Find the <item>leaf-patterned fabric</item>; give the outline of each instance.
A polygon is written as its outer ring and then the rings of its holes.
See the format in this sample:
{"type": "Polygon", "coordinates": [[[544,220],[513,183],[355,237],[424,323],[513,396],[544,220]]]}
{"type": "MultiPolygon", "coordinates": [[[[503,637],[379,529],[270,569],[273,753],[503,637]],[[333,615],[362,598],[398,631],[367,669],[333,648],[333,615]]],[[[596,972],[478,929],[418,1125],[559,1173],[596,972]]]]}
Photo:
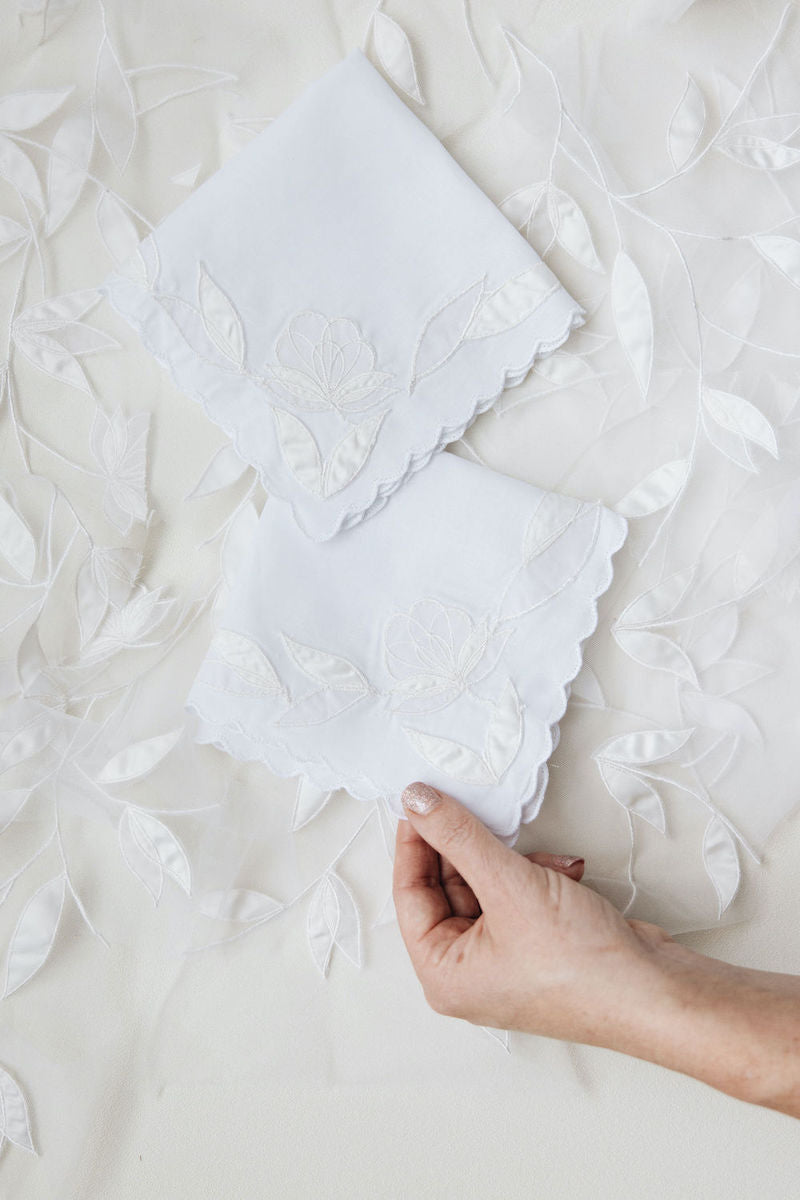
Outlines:
{"type": "MultiPolygon", "coordinates": [[[[139,263],[139,296],[149,276],[137,247],[230,163],[358,45],[395,93],[394,117],[419,121],[460,168],[452,187],[516,228],[527,266],[544,263],[584,312],[584,324],[472,423],[452,448],[487,471],[624,515],[629,529],[559,728],[545,800],[518,845],[586,855],[588,882],[632,916],[702,933],[695,945],[777,971],[794,969],[796,826],[775,827],[796,804],[800,512],[797,373],[800,308],[799,20],[784,0],[647,0],[598,27],[612,0],[568,6],[593,22],[548,42],[558,6],[450,0],[434,5],[182,0],[11,0],[0,8],[0,424],[2,428],[0,724],[0,1191],[16,1198],[285,1194],[289,1169],[298,1194],[352,1195],[354,1160],[374,1196],[397,1181],[389,1138],[401,1111],[413,1112],[414,1152],[401,1161],[409,1194],[463,1195],[475,1186],[527,1198],[533,1178],[551,1178],[553,1144],[569,1149],[598,1194],[648,1193],[656,1163],[664,1197],[796,1191],[796,1163],[781,1124],[723,1102],[679,1077],[660,1082],[604,1054],[450,1022],[426,1011],[393,923],[390,883],[394,812],[299,776],[288,780],[193,740],[183,701],[207,671],[270,705],[355,717],[368,676],[357,644],[325,661],[326,689],[309,676],[325,647],[302,637],[299,606],[273,657],[218,625],[257,535],[283,502],[155,360],[98,290],[110,272],[139,263]],[[704,1152],[674,1153],[700,1127],[704,1152]]],[[[264,402],[303,479],[284,475],[309,510],[339,512],[350,484],[331,491],[358,438],[323,472],[337,441],[390,410],[398,372],[411,406],[465,353],[491,347],[477,338],[440,365],[483,295],[477,276],[434,298],[389,364],[368,313],[302,296],[262,332],[206,253],[183,297],[214,369],[237,364],[263,332],[264,402]],[[306,453],[294,418],[319,437],[320,459],[306,453]]],[[[493,703],[462,744],[461,768],[498,771],[498,746],[514,747],[514,704],[503,705],[496,643],[483,644],[482,609],[441,593],[408,597],[381,629],[380,688],[394,700],[393,728],[421,731],[426,752],[467,684],[493,703]]],[[[376,525],[435,460],[350,533],[376,525]]],[[[353,209],[332,234],[337,242],[357,228],[353,209]]]]}

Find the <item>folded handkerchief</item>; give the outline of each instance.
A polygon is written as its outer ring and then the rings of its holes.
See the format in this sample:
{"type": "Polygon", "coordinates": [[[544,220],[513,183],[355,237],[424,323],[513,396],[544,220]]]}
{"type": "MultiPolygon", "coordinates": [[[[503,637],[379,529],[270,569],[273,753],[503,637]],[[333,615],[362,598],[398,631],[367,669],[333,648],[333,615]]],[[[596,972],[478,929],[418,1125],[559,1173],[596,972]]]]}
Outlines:
{"type": "Polygon", "coordinates": [[[168,366],[179,389],[196,399],[233,440],[242,458],[256,467],[267,490],[290,502],[301,528],[314,539],[325,540],[381,506],[400,484],[468,426],[508,385],[521,382],[537,355],[555,349],[582,320],[582,310],[527,243],[359,51],[354,51],[320,79],[162,222],[100,289],[141,334],[152,353],[168,366]]]}
{"type": "Polygon", "coordinates": [[[547,779],[547,763],[571,682],[581,666],[581,643],[596,627],[596,601],[611,581],[611,557],[625,539],[626,521],[597,503],[585,503],[540,489],[445,452],[405,483],[380,515],[317,545],[299,531],[285,505],[268,500],[260,517],[255,545],[234,581],[207,654],[185,704],[196,716],[195,739],[216,744],[240,759],[260,759],[281,776],[303,774],[324,791],[341,787],[365,801],[385,797],[399,813],[402,788],[417,778],[457,794],[500,837],[513,842],[522,822],[536,815],[547,779]]]}

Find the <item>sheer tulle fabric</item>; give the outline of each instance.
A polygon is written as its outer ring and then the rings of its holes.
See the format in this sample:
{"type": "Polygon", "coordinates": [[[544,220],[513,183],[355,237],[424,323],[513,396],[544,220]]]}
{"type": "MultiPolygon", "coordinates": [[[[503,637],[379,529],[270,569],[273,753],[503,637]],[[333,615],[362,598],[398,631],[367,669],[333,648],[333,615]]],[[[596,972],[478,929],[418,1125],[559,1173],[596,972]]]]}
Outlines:
{"type": "MultiPolygon", "coordinates": [[[[383,808],[282,778],[192,741],[183,706],[214,634],[210,608],[255,534],[266,495],[260,480],[162,370],[96,291],[112,262],[122,269],[141,239],[366,32],[348,18],[301,38],[292,5],[270,8],[276,34],[257,73],[228,8],[209,21],[217,63],[198,62],[192,26],[174,34],[185,70],[160,61],[155,26],[144,41],[116,15],[51,4],[44,44],[9,68],[2,107],[3,168],[20,188],[3,190],[0,255],[10,347],[3,385],[7,480],[0,511],[4,583],[2,873],[0,892],[8,1019],[0,1075],[7,1135],[2,1168],[14,1193],[98,1192],[97,1164],[81,1157],[116,1071],[132,1097],[130,1061],[114,1049],[123,1026],[149,1047],[146,1090],[222,1076],[344,1081],[465,1077],[465,1034],[407,1016],[387,1037],[375,1014],[395,1011],[405,962],[387,930],[392,817],[383,808]],[[152,919],[181,957],[143,995],[132,985],[140,948],[155,951],[152,919]],[[256,982],[265,1004],[225,1008],[256,982]],[[132,965],[117,976],[96,932],[132,965]]],[[[798,548],[797,333],[800,303],[796,223],[800,186],[796,135],[798,27],[792,10],[769,2],[754,8],[672,4],[670,24],[618,22],[541,47],[508,5],[457,28],[431,8],[371,21],[365,49],[419,116],[584,309],[586,323],[472,425],[455,452],[541,488],[617,510],[630,525],[551,756],[547,798],[519,844],[587,853],[588,878],[630,914],[687,930],[745,917],[766,839],[795,804],[798,548]]],[[[27,3],[24,26],[34,47],[42,17],[27,3]]],[[[551,1048],[512,1039],[514,1053],[545,1056],[551,1048]]],[[[265,8],[241,2],[245,22],[262,22],[265,8]]],[[[15,45],[16,15],[1,16],[15,45]]]]}

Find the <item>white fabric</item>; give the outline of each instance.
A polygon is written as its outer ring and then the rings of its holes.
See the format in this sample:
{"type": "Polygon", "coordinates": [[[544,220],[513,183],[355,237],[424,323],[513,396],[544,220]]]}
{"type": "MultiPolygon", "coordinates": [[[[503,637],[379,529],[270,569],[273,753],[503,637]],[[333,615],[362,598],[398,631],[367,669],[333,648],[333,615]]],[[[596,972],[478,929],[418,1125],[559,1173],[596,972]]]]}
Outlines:
{"type": "MultiPolygon", "coordinates": [[[[95,292],[110,266],[359,42],[399,89],[412,81],[392,26],[404,34],[425,106],[413,109],[496,204],[530,186],[541,196],[533,223],[514,201],[504,207],[586,310],[587,325],[473,425],[456,452],[545,488],[627,510],[630,530],[564,718],[544,804],[519,845],[586,855],[589,881],[633,915],[661,921],[699,950],[770,971],[800,971],[796,932],[797,821],[776,825],[796,803],[797,587],[797,291],[792,253],[800,196],[795,137],[800,23],[778,3],[698,0],[674,23],[630,31],[627,12],[600,28],[611,4],[570,3],[584,24],[557,45],[544,36],[564,25],[563,4],[382,4],[380,22],[360,5],[252,0],[108,3],[27,0],[0,10],[4,55],[0,222],[3,343],[1,520],[3,746],[32,721],[59,735],[3,775],[0,845],[0,984],[11,944],[38,949],[35,974],[3,1001],[0,1062],[27,1102],[24,1111],[2,1077],[15,1137],[0,1154],[0,1190],[16,1200],[275,1195],[491,1195],[614,1198],[653,1191],[668,1200],[796,1192],[795,1126],[634,1059],[513,1035],[508,1046],[427,1010],[391,916],[385,812],[336,793],[326,804],[267,771],[190,741],[182,705],[212,636],[209,609],[223,569],[255,527],[265,493],[213,425],[180,391],[95,292]],[[610,794],[596,752],[619,738],[685,728],[690,704],[720,741],[695,768],[689,756],[627,764],[658,793],[666,834],[610,794]],[[688,567],[696,568],[681,600],[649,630],[681,645],[695,668],[702,695],[646,654],[663,642],[617,636],[628,605],[688,567]],[[749,412],[713,398],[705,426],[696,421],[698,328],[713,390],[749,399],[773,427],[778,452],[743,436],[756,472],[715,417],[749,412]],[[646,285],[652,317],[653,371],[644,397],[626,348],[647,349],[651,327],[611,303],[610,284],[620,239],[646,285]],[[741,881],[724,914],[702,847],[713,809],[731,823],[741,881]],[[42,895],[21,944],[13,935],[34,896],[69,870],[61,909],[55,884],[42,895]],[[325,980],[309,944],[309,914],[331,953],[325,980]],[[672,490],[691,451],[695,466],[677,505],[672,490]],[[682,159],[702,124],[697,160],[682,159]],[[38,1157],[24,1150],[23,1111],[38,1157]]],[[[736,864],[713,828],[719,879],[728,900],[736,864]]],[[[686,4],[649,4],[657,19],[686,4]]]]}
{"type": "Polygon", "coordinates": [[[387,800],[400,816],[402,788],[417,778],[458,794],[501,838],[515,841],[521,821],[532,820],[541,805],[556,728],[566,706],[567,688],[579,671],[581,643],[597,624],[596,601],[611,582],[611,557],[625,539],[626,521],[606,509],[541,490],[450,454],[441,454],[399,490],[379,515],[319,546],[301,535],[284,504],[268,502],[234,579],[233,588],[188,703],[200,718],[195,736],[243,759],[260,759],[279,775],[303,775],[323,793],[343,788],[364,801],[387,800]]]}
{"type": "Polygon", "coordinates": [[[163,221],[100,288],[138,330],[149,349],[169,367],[178,386],[197,400],[234,440],[241,457],[258,468],[264,487],[289,501],[301,525],[312,537],[326,539],[381,506],[399,484],[463,431],[508,385],[520,382],[538,354],[555,349],[582,320],[582,311],[528,244],[499,213],[360,52],[356,50],[304,92],[285,112],[163,221]]]}

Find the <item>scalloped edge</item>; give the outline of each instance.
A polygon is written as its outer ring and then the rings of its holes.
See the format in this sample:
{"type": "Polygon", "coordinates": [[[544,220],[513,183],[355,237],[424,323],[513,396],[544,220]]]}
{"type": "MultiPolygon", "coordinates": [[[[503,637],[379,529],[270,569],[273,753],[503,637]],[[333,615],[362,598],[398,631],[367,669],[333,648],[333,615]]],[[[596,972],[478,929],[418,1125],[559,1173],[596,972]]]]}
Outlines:
{"type": "MultiPolygon", "coordinates": [[[[344,781],[328,761],[321,758],[297,760],[279,740],[270,743],[252,736],[235,720],[220,724],[207,715],[193,690],[183,709],[195,715],[196,723],[191,736],[199,744],[212,745],[239,761],[260,762],[279,778],[289,778],[303,774],[322,790],[344,790],[361,802],[372,803],[381,798],[392,800],[373,780],[363,777],[375,791],[367,795],[353,780],[344,781]],[[232,731],[245,744],[234,749],[229,736],[232,731]],[[275,753],[293,761],[291,768],[277,761],[275,753]],[[332,772],[327,777],[322,771],[332,772]]],[[[575,641],[572,656],[558,684],[559,701],[548,729],[546,754],[534,769],[534,789],[526,798],[519,799],[517,828],[508,834],[496,834],[506,845],[513,846],[518,839],[523,825],[528,825],[536,818],[544,801],[549,780],[548,760],[556,749],[560,733],[559,726],[568,705],[571,685],[582,667],[584,644],[596,630],[599,618],[598,602],[610,587],[614,574],[613,559],[626,540],[629,526],[626,519],[612,510],[608,510],[618,523],[605,551],[605,566],[593,590],[587,598],[586,619],[575,641]]]]}
{"type": "Polygon", "coordinates": [[[519,364],[501,366],[491,392],[475,398],[465,419],[454,425],[440,425],[426,446],[408,451],[394,479],[375,482],[363,503],[350,505],[340,510],[335,525],[326,527],[324,533],[314,533],[305,524],[292,497],[277,489],[275,481],[267,478],[263,468],[244,440],[241,431],[223,418],[210,414],[208,396],[179,378],[179,368],[157,329],[159,307],[154,303],[145,316],[124,307],[115,289],[117,280],[127,287],[138,288],[144,297],[150,297],[148,289],[115,271],[97,289],[109,302],[114,311],[135,331],[146,350],[168,373],[175,388],[198,404],[209,419],[228,436],[241,459],[254,469],[266,491],[289,505],[298,527],[313,541],[326,541],[377,513],[406,479],[422,468],[447,445],[459,439],[479,415],[489,410],[508,387],[516,387],[524,381],[537,360],[552,353],[564,344],[573,330],[585,324],[586,310],[560,285],[548,294],[526,320],[531,320],[555,295],[563,294],[572,304],[556,337],[536,339],[526,358],[519,364]]]}

